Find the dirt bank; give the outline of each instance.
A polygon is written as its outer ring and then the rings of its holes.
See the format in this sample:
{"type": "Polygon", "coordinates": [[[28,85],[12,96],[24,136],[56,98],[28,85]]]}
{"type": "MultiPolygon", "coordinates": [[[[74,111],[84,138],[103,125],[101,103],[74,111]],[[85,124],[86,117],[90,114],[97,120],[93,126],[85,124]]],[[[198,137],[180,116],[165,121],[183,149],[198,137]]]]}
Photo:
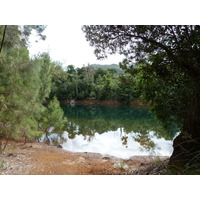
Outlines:
{"type": "MultiPolygon", "coordinates": [[[[108,100],[99,101],[95,100],[77,100],[76,99],[75,104],[80,105],[104,105],[117,106],[126,105],[123,103],[118,101],[108,100]]],[[[138,100],[136,100],[132,102],[131,103],[127,105],[131,106],[146,107],[138,100]]],[[[60,100],[61,104],[69,104],[70,101],[66,100],[62,100],[61,102],[60,100]]]]}
{"type": "Polygon", "coordinates": [[[105,175],[128,174],[166,174],[166,165],[169,160],[165,157],[146,157],[136,156],[126,160],[110,156],[107,156],[96,153],[77,153],[66,151],[62,149],[47,145],[43,143],[28,143],[24,145],[19,142],[11,142],[7,147],[4,153],[0,154],[0,172],[3,176],[5,174],[12,175],[105,175]]]}

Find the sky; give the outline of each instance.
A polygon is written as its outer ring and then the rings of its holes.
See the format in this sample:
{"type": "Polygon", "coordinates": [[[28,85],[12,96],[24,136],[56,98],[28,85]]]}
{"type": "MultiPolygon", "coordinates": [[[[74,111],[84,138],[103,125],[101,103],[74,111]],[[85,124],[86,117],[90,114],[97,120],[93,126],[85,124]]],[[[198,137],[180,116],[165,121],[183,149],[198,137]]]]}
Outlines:
{"type": "Polygon", "coordinates": [[[98,60],[94,54],[94,47],[90,46],[88,41],[86,41],[85,35],[81,29],[82,25],[76,25],[78,24],[70,25],[72,24],[65,25],[48,25],[44,33],[46,36],[46,40],[44,41],[39,40],[37,43],[35,41],[36,39],[34,35],[30,38],[31,44],[29,49],[30,55],[38,54],[36,53],[41,52],[49,52],[52,60],[61,62],[64,65],[62,66],[73,65],[76,67],[82,67],[83,65],[87,66],[89,64],[119,64],[123,60],[124,56],[118,54],[112,55],[108,55],[108,58],[103,60],[98,60]]]}

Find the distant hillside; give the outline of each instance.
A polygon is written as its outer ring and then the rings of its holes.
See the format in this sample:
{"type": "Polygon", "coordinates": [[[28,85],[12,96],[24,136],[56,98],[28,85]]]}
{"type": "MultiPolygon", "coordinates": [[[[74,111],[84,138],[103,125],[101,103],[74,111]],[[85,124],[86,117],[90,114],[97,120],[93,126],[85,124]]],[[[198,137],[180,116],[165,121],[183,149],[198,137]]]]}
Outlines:
{"type": "Polygon", "coordinates": [[[116,69],[117,73],[118,74],[123,72],[123,70],[118,66],[120,65],[114,64],[107,65],[105,64],[106,65],[96,64],[91,64],[90,66],[94,67],[94,69],[99,69],[100,68],[104,70],[111,69],[116,69]]]}

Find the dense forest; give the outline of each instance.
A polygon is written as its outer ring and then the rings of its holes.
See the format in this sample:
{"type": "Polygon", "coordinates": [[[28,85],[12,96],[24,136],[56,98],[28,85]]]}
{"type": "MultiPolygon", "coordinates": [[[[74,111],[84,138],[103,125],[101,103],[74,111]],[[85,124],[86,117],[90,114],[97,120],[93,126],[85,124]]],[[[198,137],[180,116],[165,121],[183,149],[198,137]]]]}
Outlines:
{"type": "Polygon", "coordinates": [[[139,92],[136,87],[133,87],[134,83],[134,79],[129,73],[125,73],[124,71],[120,69],[118,65],[94,65],[84,66],[81,68],[75,68],[72,64],[63,69],[62,65],[55,62],[52,71],[52,83],[50,97],[51,99],[55,96],[60,100],[83,100],[87,99],[92,100],[113,100],[121,102],[127,104],[139,97],[139,92]]]}
{"type": "Polygon", "coordinates": [[[200,161],[199,150],[200,152],[200,89],[200,70],[199,66],[200,54],[200,26],[130,26],[126,25],[122,26],[83,26],[82,29],[87,40],[95,48],[94,52],[98,59],[106,58],[110,54],[120,53],[126,57],[119,65],[108,65],[102,66],[95,64],[76,68],[72,65],[64,67],[59,61],[52,61],[48,53],[40,53],[30,58],[28,48],[29,44],[29,37],[33,31],[41,41],[46,39],[43,33],[46,27],[41,25],[27,26],[6,26],[0,26],[0,149],[3,150],[10,139],[24,138],[24,141],[39,139],[44,133],[48,139],[52,125],[57,132],[62,131],[65,126],[67,121],[61,108],[59,101],[66,100],[113,100],[128,104],[138,98],[149,105],[152,111],[165,127],[169,127],[177,124],[181,133],[174,141],[174,150],[169,163],[172,169],[179,170],[182,168],[191,169],[198,169],[200,161]]]}

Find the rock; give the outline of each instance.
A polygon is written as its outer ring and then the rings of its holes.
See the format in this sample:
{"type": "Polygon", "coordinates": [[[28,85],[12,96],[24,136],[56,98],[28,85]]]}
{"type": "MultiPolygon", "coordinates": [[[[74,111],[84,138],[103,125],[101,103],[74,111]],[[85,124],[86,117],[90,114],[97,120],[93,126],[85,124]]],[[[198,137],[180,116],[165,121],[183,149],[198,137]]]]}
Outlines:
{"type": "Polygon", "coordinates": [[[123,167],[123,169],[128,170],[129,168],[129,167],[126,163],[123,167]]]}
{"type": "Polygon", "coordinates": [[[144,163],[140,163],[140,166],[144,166],[144,163]]]}
{"type": "Polygon", "coordinates": [[[103,157],[102,159],[109,160],[112,158],[105,156],[107,157],[103,157]]]}
{"type": "Polygon", "coordinates": [[[82,163],[86,161],[86,159],[82,157],[79,157],[77,160],[77,162],[81,162],[82,163]]]}
{"type": "Polygon", "coordinates": [[[17,156],[12,153],[9,153],[8,156],[9,157],[14,156],[12,157],[16,157],[17,156]]]}

